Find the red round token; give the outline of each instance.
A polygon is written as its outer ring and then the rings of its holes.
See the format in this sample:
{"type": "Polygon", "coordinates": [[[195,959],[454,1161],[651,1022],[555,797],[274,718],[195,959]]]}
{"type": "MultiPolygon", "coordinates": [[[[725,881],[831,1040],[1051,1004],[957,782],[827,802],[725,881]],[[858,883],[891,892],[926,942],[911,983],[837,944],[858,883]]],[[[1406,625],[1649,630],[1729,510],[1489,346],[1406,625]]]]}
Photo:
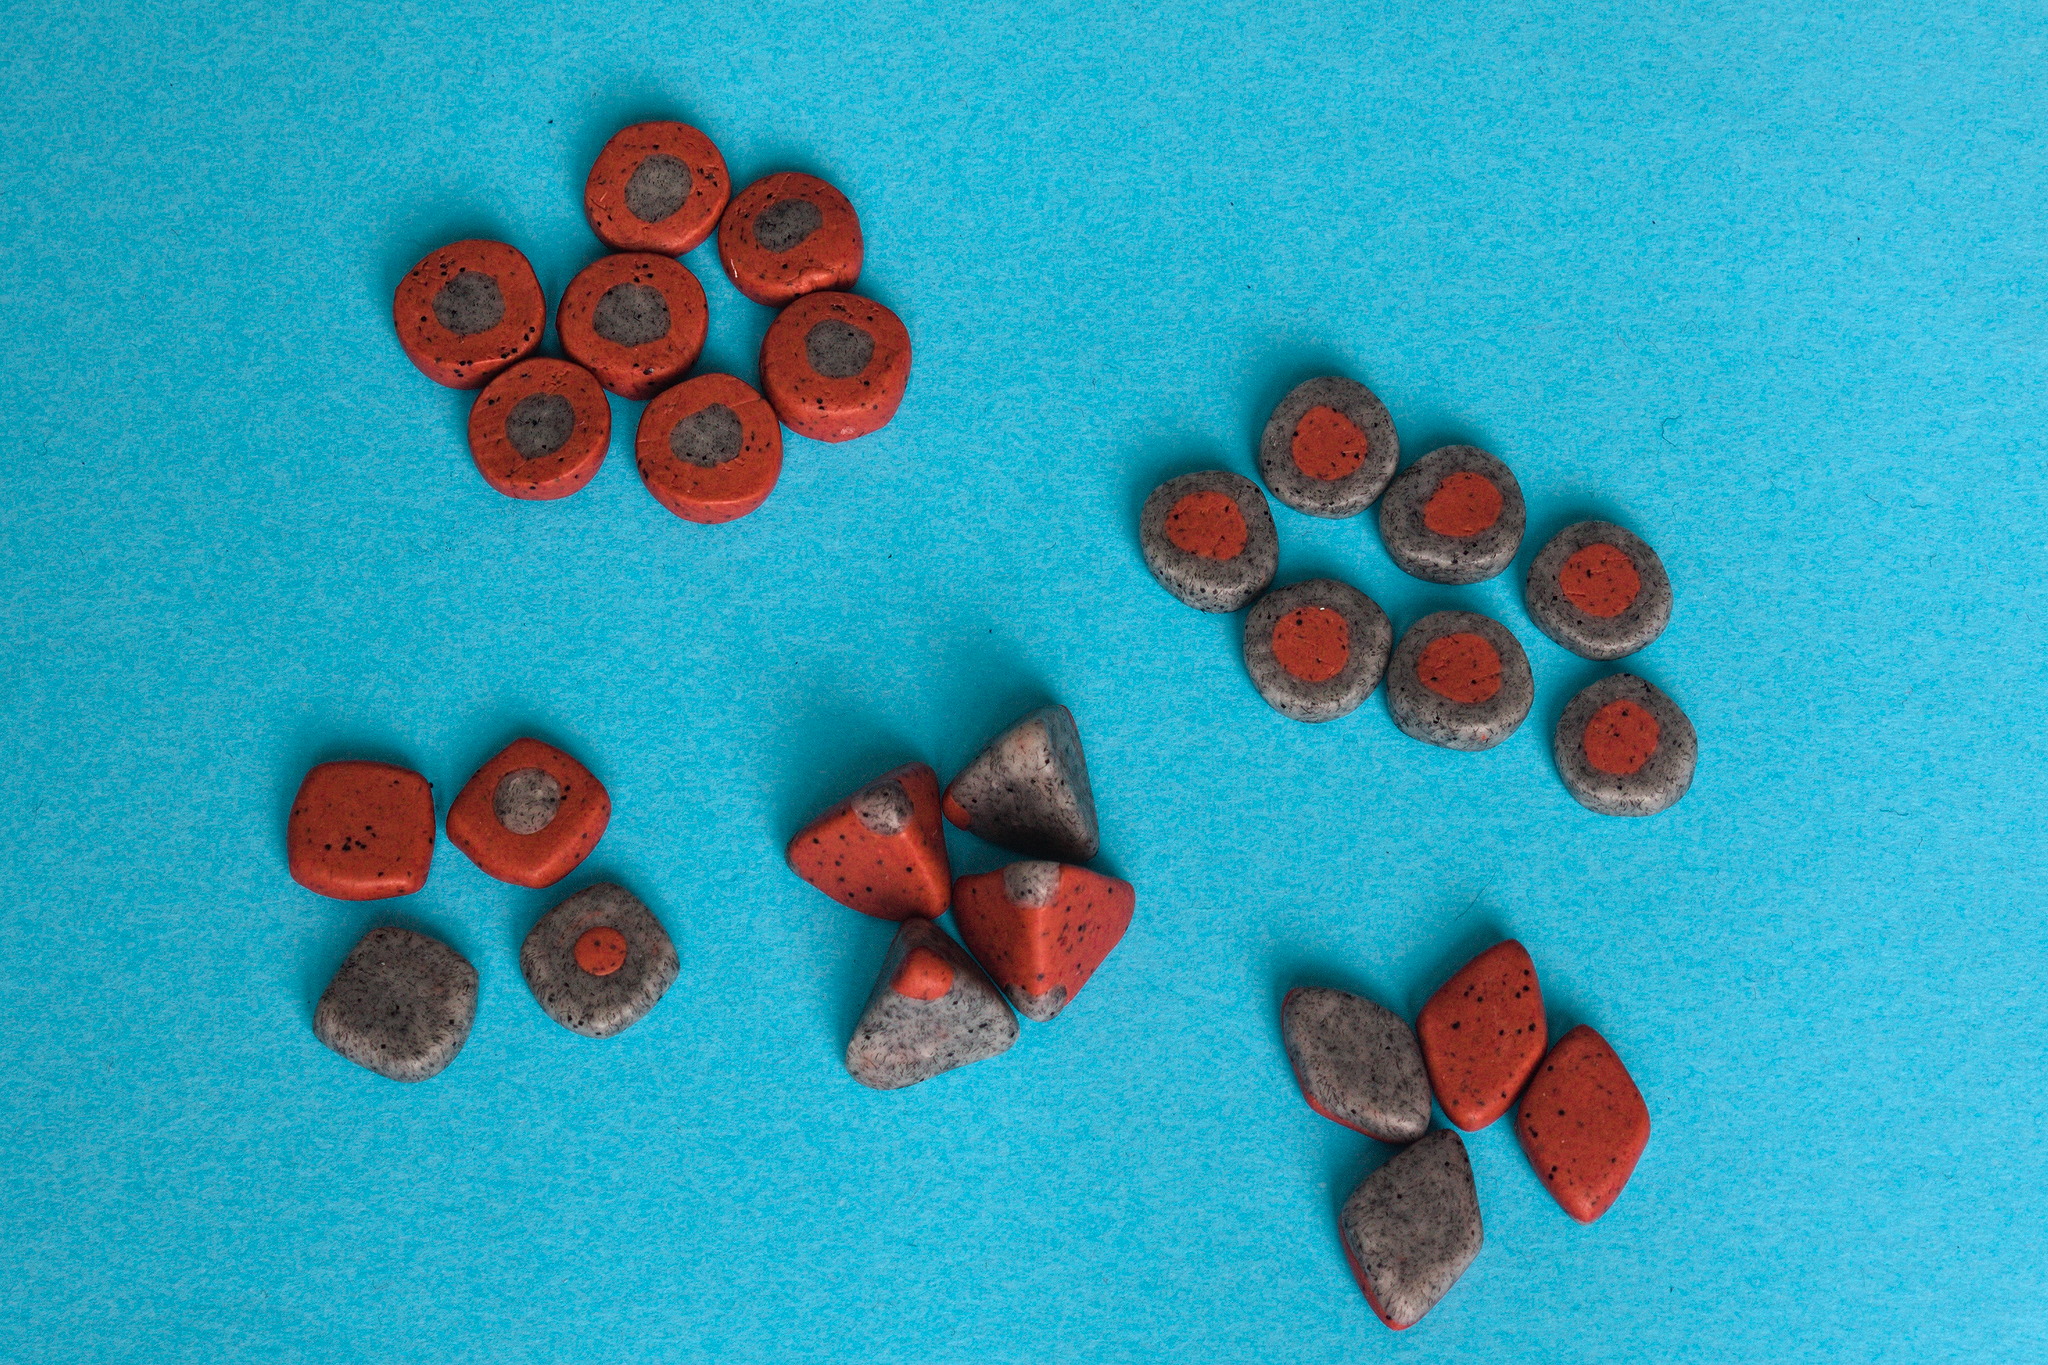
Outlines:
{"type": "Polygon", "coordinates": [[[624,128],[608,141],[591,169],[585,188],[585,213],[596,235],[612,250],[683,255],[710,237],[729,201],[730,182],[726,164],[714,144],[701,131],[680,122],[647,122],[624,128]]]}
{"type": "Polygon", "coordinates": [[[486,240],[464,240],[432,252],[409,271],[399,285],[394,298],[393,318],[404,352],[420,371],[435,382],[457,389],[476,389],[538,348],[545,323],[545,301],[535,273],[524,255],[510,245],[486,240]]]}
{"type": "Polygon", "coordinates": [[[567,361],[534,357],[502,373],[487,386],[472,406],[469,422],[469,447],[480,473],[494,489],[512,498],[552,501],[581,490],[597,472],[608,448],[611,411],[600,386],[588,371],[567,361]]]}
{"type": "Polygon", "coordinates": [[[731,200],[718,227],[720,260],[736,288],[750,300],[778,308],[801,296],[824,290],[847,290],[857,282],[863,262],[863,242],[858,217],[846,197],[822,179],[799,173],[779,173],[755,182],[731,200]]]}
{"type": "Polygon", "coordinates": [[[602,257],[580,272],[565,290],[556,319],[563,348],[607,389],[628,399],[648,399],[681,376],[699,357],[707,334],[708,316],[703,288],[683,265],[665,255],[626,253],[602,257]]]}
{"type": "Polygon", "coordinates": [[[905,394],[911,366],[911,342],[901,321],[883,305],[849,293],[809,293],[781,313],[764,336],[760,358],[762,388],[783,424],[800,435],[835,443],[868,434],[889,423],[905,394]]]}
{"type": "Polygon", "coordinates": [[[662,505],[683,520],[710,525],[734,520],[759,507],[775,486],[782,466],[782,430],[769,404],[749,385],[727,374],[702,374],[665,391],[644,409],[636,437],[636,462],[644,483],[662,505]]]}
{"type": "Polygon", "coordinates": [[[585,931],[574,944],[573,953],[577,966],[588,975],[602,977],[612,975],[624,966],[628,955],[628,942],[618,929],[608,926],[596,926],[585,931]]]}

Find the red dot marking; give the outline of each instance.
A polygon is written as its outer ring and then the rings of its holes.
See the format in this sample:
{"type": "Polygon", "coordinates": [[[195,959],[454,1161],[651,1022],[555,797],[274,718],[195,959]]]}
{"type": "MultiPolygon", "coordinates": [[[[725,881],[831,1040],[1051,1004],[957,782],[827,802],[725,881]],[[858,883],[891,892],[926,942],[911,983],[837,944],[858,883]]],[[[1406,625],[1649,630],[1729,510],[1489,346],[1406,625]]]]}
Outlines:
{"type": "Polygon", "coordinates": [[[1327,406],[1318,405],[1308,410],[1297,424],[1292,438],[1291,451],[1295,465],[1305,476],[1324,481],[1333,481],[1350,476],[1360,468],[1370,448],[1367,436],[1345,415],[1327,406]]]}
{"type": "Polygon", "coordinates": [[[596,926],[584,932],[574,946],[574,956],[578,967],[587,974],[598,977],[611,975],[622,968],[628,955],[627,941],[621,932],[609,926],[596,926]]]}
{"type": "Polygon", "coordinates": [[[1504,503],[1502,491],[1490,480],[1474,471],[1457,471],[1441,480],[1423,507],[1423,522],[1430,531],[1445,537],[1469,538],[1490,529],[1499,519],[1504,503]]]}
{"type": "Polygon", "coordinates": [[[1587,722],[1581,744],[1588,761],[1597,771],[1623,777],[1636,773],[1650,760],[1659,744],[1660,726],[1656,718],[1638,704],[1627,700],[1617,700],[1600,707],[1587,722]]]}
{"type": "Polygon", "coordinates": [[[1483,636],[1473,633],[1456,633],[1437,638],[1424,647],[1416,667],[1417,679],[1432,692],[1460,704],[1475,704],[1489,700],[1500,691],[1502,666],[1498,652],[1483,636]]]}
{"type": "Polygon", "coordinates": [[[1332,678],[1344,668],[1349,658],[1349,623],[1341,612],[1321,607],[1304,607],[1285,613],[1273,626],[1271,642],[1276,659],[1290,675],[1307,682],[1321,682],[1332,678]]]}
{"type": "Polygon", "coordinates": [[[1234,500],[1219,491],[1200,491],[1183,496],[1167,514],[1165,530],[1168,540],[1183,552],[1218,561],[1232,560],[1246,548],[1248,536],[1243,516],[1234,500]]]}
{"type": "Polygon", "coordinates": [[[955,974],[953,967],[930,949],[918,946],[908,953],[890,982],[893,992],[906,997],[926,1001],[937,1000],[948,993],[953,985],[955,974]]]}
{"type": "Polygon", "coordinates": [[[1560,588],[1567,599],[1582,612],[1599,618],[1611,618],[1627,610],[1640,592],[1640,576],[1631,559],[1615,546],[1602,542],[1586,546],[1568,558],[1559,572],[1560,588]]]}

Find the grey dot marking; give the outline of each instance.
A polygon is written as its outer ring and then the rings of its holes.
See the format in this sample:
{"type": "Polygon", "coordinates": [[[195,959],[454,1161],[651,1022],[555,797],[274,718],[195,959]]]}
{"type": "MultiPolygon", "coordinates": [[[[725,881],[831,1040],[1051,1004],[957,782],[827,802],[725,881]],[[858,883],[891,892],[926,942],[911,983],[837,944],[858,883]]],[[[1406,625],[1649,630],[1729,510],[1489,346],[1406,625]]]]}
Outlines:
{"type": "Polygon", "coordinates": [[[660,340],[669,334],[670,316],[665,297],[655,287],[623,282],[610,288],[598,302],[592,320],[593,329],[601,337],[620,346],[635,347],[660,340]]]}
{"type": "Polygon", "coordinates": [[[704,468],[716,467],[735,458],[741,453],[744,439],[743,427],[736,413],[727,405],[715,403],[680,421],[672,428],[669,440],[670,451],[679,459],[704,468]]]}
{"type": "Polygon", "coordinates": [[[494,794],[494,810],[498,821],[514,834],[528,835],[540,832],[554,821],[563,795],[559,782],[550,774],[540,768],[523,768],[507,774],[500,780],[494,794]]]}
{"type": "Polygon", "coordinates": [[[645,159],[630,178],[625,189],[625,201],[628,211],[643,222],[654,223],[667,219],[682,207],[691,190],[691,173],[685,164],[673,156],[658,153],[645,159]]]}
{"type": "Polygon", "coordinates": [[[890,778],[876,782],[856,793],[851,799],[851,807],[863,825],[872,832],[884,836],[896,835],[909,825],[914,813],[913,803],[900,781],[890,778]]]}
{"type": "Polygon", "coordinates": [[[444,328],[459,336],[469,336],[488,331],[498,326],[504,318],[505,302],[497,282],[491,275],[464,269],[440,288],[434,297],[432,306],[437,319],[444,328]]]}
{"type": "Polygon", "coordinates": [[[753,225],[753,235],[758,246],[772,253],[781,254],[794,248],[822,227],[822,213],[816,204],[807,199],[791,198],[775,202],[757,216],[753,225]]]}
{"type": "Polygon", "coordinates": [[[522,398],[512,409],[506,420],[506,437],[522,459],[533,460],[554,454],[566,444],[575,429],[574,409],[568,400],[559,394],[535,393],[522,398]]]}
{"type": "Polygon", "coordinates": [[[814,371],[825,378],[840,379],[856,377],[867,368],[873,356],[874,340],[870,334],[839,319],[827,319],[814,326],[806,337],[807,362],[814,371]]]}

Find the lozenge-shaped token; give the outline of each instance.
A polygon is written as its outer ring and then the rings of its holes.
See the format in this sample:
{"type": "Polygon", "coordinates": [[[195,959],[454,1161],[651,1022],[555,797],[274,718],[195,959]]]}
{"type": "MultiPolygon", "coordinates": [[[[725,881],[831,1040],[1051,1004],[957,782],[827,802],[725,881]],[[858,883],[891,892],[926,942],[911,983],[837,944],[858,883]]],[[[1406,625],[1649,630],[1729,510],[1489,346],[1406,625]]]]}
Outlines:
{"type": "Polygon", "coordinates": [[[780,424],[765,398],[735,376],[714,373],[695,376],[661,393],[643,411],[636,435],[636,464],[645,485],[664,507],[681,519],[700,524],[719,524],[737,519],[757,509],[773,490],[782,468],[783,445],[780,424]]]}
{"type": "Polygon", "coordinates": [[[1448,611],[1425,616],[1408,630],[1393,651],[1386,674],[1388,708],[1398,728],[1415,739],[1455,750],[1478,751],[1496,746],[1518,730],[1533,704],[1533,680],[1526,654],[1514,636],[1501,624],[1477,613],[1448,611]]]}
{"type": "Polygon", "coordinates": [[[479,978],[472,965],[453,949],[427,936],[398,927],[380,927],[365,933],[338,969],[316,1007],[313,1030],[321,1042],[345,1058],[389,1079],[411,1083],[440,1073],[461,1050],[474,1024],[479,978]]]}
{"type": "Polygon", "coordinates": [[[720,222],[718,248],[722,266],[737,289],[754,302],[780,308],[811,292],[850,290],[857,283],[863,263],[864,244],[859,219],[848,199],[829,183],[804,173],[784,172],[758,180],[733,197],[720,222]]]}
{"type": "Polygon", "coordinates": [[[1455,585],[1476,583],[1497,575],[1509,566],[1518,552],[1526,523],[1526,509],[1520,485],[1506,465],[1488,452],[1472,446],[1446,446],[1426,454],[1392,481],[1381,500],[1379,515],[1383,541],[1391,557],[1404,572],[1430,582],[1455,585]]]}
{"type": "Polygon", "coordinates": [[[559,882],[584,861],[606,832],[612,805],[604,787],[580,762],[555,747],[528,737],[514,741],[476,772],[449,808],[446,824],[449,839],[483,871],[499,881],[540,889],[559,882]]]}
{"type": "Polygon", "coordinates": [[[1291,508],[1317,517],[1344,518],[1364,511],[1388,485],[1399,459],[1398,442],[1390,414],[1371,390],[1345,377],[1329,376],[1305,380],[1281,400],[1264,429],[1259,452],[1260,474],[1274,496],[1291,508]]]}
{"type": "Polygon", "coordinates": [[[1002,870],[958,879],[952,892],[955,921],[963,941],[1020,1013],[1037,1022],[1050,1021],[1070,1003],[1129,928],[1136,894],[1129,883],[1080,867],[1044,861],[1016,863],[1002,870]]]}
{"type": "Polygon", "coordinates": [[[610,409],[601,386],[585,368],[566,361],[539,357],[526,360],[496,376],[481,392],[471,409],[467,433],[473,460],[486,482],[504,495],[525,500],[551,500],[569,496],[586,486],[602,464],[612,431],[610,409]]]}
{"type": "Polygon", "coordinates": [[[348,760],[319,764],[307,773],[294,799],[287,825],[288,870],[294,881],[319,894],[341,900],[384,899],[418,892],[428,879],[435,840],[435,814],[430,785],[419,774],[395,765],[371,761],[348,760]]]}
{"type": "Polygon", "coordinates": [[[943,813],[956,826],[990,842],[1027,855],[1078,863],[1094,858],[1100,847],[1099,827],[1085,757],[1074,718],[1065,706],[1051,705],[1029,713],[994,739],[945,789],[943,813]]]}
{"type": "Polygon", "coordinates": [[[613,135],[599,154],[585,182],[585,212],[593,231],[611,250],[681,256],[711,236],[730,200],[730,178],[722,155],[707,136],[692,126],[671,120],[634,124],[613,135]]]}
{"type": "Polygon", "coordinates": [[[1385,1325],[1398,1331],[1411,1327],[1439,1303],[1478,1255],[1483,1243],[1483,1226],[1470,1161],[1461,1138],[1452,1130],[1437,1129],[1400,1152],[1362,1181],[1345,1202],[1338,1225],[1348,1262],[1371,1307],[1385,1325]]]}
{"type": "Polygon", "coordinates": [[[680,965],[673,942],[651,911],[629,891],[609,883],[597,883],[563,901],[537,922],[521,946],[520,966],[528,986],[545,1012],[564,1027],[591,1038],[610,1038],[645,1017],[675,981],[680,965]]]}
{"type": "Polygon", "coordinates": [[[1277,568],[1278,540],[1267,501],[1256,485],[1238,475],[1218,470],[1184,474],[1159,485],[1148,497],[1141,512],[1139,534],[1141,551],[1147,566],[1160,585],[1184,603],[1206,612],[1226,613],[1241,609],[1268,588],[1277,568]]]}
{"type": "Polygon", "coordinates": [[[1462,967],[1426,1002],[1417,1019],[1417,1032],[1432,1088],[1447,1117],[1460,1128],[1470,1131],[1486,1127],[1510,1109],[1542,1057],[1548,1036],[1541,991],[1531,958],[1519,941],[1506,940],[1486,950],[1462,967]]]}
{"type": "Polygon", "coordinates": [[[1591,521],[1570,525],[1553,537],[1532,559],[1526,584],[1526,606],[1533,623],[1556,643],[1583,657],[1596,660],[1614,660],[1642,649],[1656,639],[1669,623],[1674,599],[1668,576],[1655,551],[1635,534],[1610,523],[1591,521]]]}
{"type": "Polygon", "coordinates": [[[1625,1066],[1600,1034],[1583,1024],[1567,1033],[1541,1063],[1520,1101],[1515,1132],[1536,1174],[1564,1211],[1581,1223],[1592,1223],[1610,1208],[1627,1183],[1649,1139],[1650,1118],[1646,1104],[1625,1066]]]}
{"type": "Polygon", "coordinates": [[[518,249],[489,240],[464,240],[431,252],[409,271],[394,293],[393,320],[405,354],[423,374],[436,382],[456,389],[475,389],[531,354],[539,346],[546,321],[546,302],[532,266],[518,249]]]}
{"type": "Polygon", "coordinates": [[[1666,694],[1638,676],[1623,673],[1601,679],[1581,691],[1564,707],[1553,738],[1553,758],[1566,787],[1580,804],[1597,813],[1614,816],[1647,816],[1666,810],[1684,796],[1693,779],[1698,755],[1698,737],[1688,717],[1666,694]]]}
{"type": "Polygon", "coordinates": [[[897,933],[846,1052],[845,1063],[850,1074],[862,1084],[881,1091],[901,1088],[1007,1051],[1019,1035],[1016,1017],[1000,992],[964,950],[927,918],[906,919],[897,933]]]}
{"type": "Polygon", "coordinates": [[[646,253],[623,253],[602,257],[579,272],[564,292],[556,318],[562,347],[609,391],[629,399],[646,400],[677,380],[698,360],[707,334],[708,315],[703,288],[687,268],[669,256],[646,253]]]}
{"type": "Polygon", "coordinates": [[[1392,641],[1391,626],[1383,610],[1368,597],[1338,580],[1315,579],[1277,589],[1260,599],[1246,615],[1242,647],[1247,670],[1260,696],[1282,716],[1316,724],[1349,715],[1374,691],[1384,674],[1392,641]]]}
{"type": "Polygon", "coordinates": [[[1414,1032],[1398,1015],[1370,1000],[1338,990],[1305,986],[1288,991],[1282,1005],[1282,1041],[1304,1098],[1318,1114],[1379,1140],[1392,1143],[1411,1143],[1427,1133],[1431,1114],[1431,1093],[1422,1055],[1414,1032]]]}
{"type": "Polygon", "coordinates": [[[791,838],[785,853],[789,866],[803,879],[838,902],[869,915],[888,920],[935,919],[948,910],[951,884],[940,813],[941,800],[935,772],[925,763],[913,762],[886,773],[827,810],[791,838]]]}
{"type": "Polygon", "coordinates": [[[762,342],[759,362],[762,390],[783,424],[799,434],[823,442],[843,442],[877,431],[892,419],[906,394],[911,368],[911,342],[906,327],[893,312],[878,302],[844,292],[809,293],[786,308],[769,328],[762,342]]]}

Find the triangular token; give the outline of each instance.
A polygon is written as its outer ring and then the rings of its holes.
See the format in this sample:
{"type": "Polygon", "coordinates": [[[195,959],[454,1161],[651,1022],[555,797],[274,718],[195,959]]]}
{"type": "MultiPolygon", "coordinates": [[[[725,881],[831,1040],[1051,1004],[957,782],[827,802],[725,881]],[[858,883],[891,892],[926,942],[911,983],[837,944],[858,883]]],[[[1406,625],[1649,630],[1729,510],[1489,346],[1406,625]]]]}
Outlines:
{"type": "Polygon", "coordinates": [[[1402,1151],[1362,1181],[1347,1200],[1340,1217],[1340,1233],[1347,1259],[1373,1310],[1387,1326],[1399,1331],[1415,1324],[1437,1304],[1477,1256],[1483,1241],[1482,1222],[1470,1163],[1461,1138],[1451,1129],[1438,1129],[1402,1151]]]}
{"type": "Polygon", "coordinates": [[[965,951],[927,919],[912,917],[902,922],[845,1055],[847,1070],[862,1084],[882,1091],[909,1086],[958,1067],[1001,1054],[1015,1042],[1019,1025],[1005,1000],[965,951]]]}
{"type": "Polygon", "coordinates": [[[947,912],[950,889],[949,866],[943,836],[937,775],[926,763],[912,763],[888,772],[819,816],[789,842],[786,859],[796,873],[833,899],[880,919],[935,918],[947,912]]]}
{"type": "Polygon", "coordinates": [[[954,886],[954,919],[964,942],[1021,1013],[1037,1022],[1050,1021],[1069,1003],[1121,939],[1131,921],[1136,893],[1129,883],[1080,867],[1049,862],[1020,862],[999,871],[961,878],[954,886]]]}
{"type": "Polygon", "coordinates": [[[945,817],[957,826],[992,843],[1030,856],[1083,864],[1099,852],[1100,836],[1085,760],[1074,718],[1064,706],[1052,705],[1032,712],[993,740],[947,787],[944,802],[945,817]]]}

